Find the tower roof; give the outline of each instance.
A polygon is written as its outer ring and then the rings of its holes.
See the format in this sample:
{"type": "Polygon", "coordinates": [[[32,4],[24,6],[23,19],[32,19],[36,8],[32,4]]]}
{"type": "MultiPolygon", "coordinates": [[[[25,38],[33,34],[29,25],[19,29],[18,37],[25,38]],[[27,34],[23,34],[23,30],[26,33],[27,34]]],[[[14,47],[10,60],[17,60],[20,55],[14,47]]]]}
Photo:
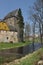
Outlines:
{"type": "Polygon", "coordinates": [[[18,13],[19,9],[15,9],[17,10],[14,10],[6,15],[4,18],[5,19],[13,17],[16,17],[17,18],[18,13]]]}

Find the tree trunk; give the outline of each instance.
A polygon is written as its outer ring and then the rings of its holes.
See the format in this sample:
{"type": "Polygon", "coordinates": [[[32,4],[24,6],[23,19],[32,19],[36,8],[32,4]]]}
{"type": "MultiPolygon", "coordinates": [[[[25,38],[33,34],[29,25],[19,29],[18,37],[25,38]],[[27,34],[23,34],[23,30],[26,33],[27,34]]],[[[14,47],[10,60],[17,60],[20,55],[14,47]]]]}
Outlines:
{"type": "Polygon", "coordinates": [[[42,47],[43,45],[43,23],[42,25],[42,47]]]}
{"type": "Polygon", "coordinates": [[[39,27],[40,37],[41,47],[42,45],[42,38],[41,27],[40,23],[39,22],[39,27]]]}
{"type": "Polygon", "coordinates": [[[42,38],[43,36],[43,23],[42,25],[42,38]]]}
{"type": "Polygon", "coordinates": [[[36,49],[34,49],[35,37],[35,24],[34,22],[33,31],[33,51],[36,49]]]}

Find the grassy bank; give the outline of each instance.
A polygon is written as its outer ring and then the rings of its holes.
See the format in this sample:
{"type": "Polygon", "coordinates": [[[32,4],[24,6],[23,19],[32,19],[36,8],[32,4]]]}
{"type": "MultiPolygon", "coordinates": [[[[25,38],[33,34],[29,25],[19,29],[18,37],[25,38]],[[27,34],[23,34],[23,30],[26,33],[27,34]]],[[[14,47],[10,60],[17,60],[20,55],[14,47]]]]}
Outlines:
{"type": "Polygon", "coordinates": [[[18,59],[15,61],[9,63],[8,65],[37,65],[37,62],[41,59],[39,58],[43,58],[43,48],[40,48],[40,49],[36,51],[31,54],[27,55],[24,57],[20,59],[18,59]]]}
{"type": "Polygon", "coordinates": [[[27,41],[29,42],[25,42],[13,43],[0,43],[0,50],[5,49],[7,49],[19,47],[27,45],[31,43],[31,41],[27,41]]]}
{"type": "MultiPolygon", "coordinates": [[[[31,43],[30,41],[26,42],[16,43],[0,43],[0,51],[6,49],[14,48],[23,46],[27,45],[31,43]]],[[[0,65],[5,62],[11,62],[12,61],[17,57],[15,53],[15,55],[13,54],[9,55],[11,56],[7,55],[9,56],[1,55],[0,58],[0,65]]]]}

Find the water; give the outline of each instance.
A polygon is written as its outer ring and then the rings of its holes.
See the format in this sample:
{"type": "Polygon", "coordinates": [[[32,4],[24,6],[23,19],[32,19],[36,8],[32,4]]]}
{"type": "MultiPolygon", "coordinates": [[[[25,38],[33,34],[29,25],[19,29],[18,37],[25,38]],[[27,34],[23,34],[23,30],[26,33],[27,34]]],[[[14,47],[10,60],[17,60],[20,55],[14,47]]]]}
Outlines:
{"type": "MultiPolygon", "coordinates": [[[[33,52],[33,44],[29,44],[29,45],[21,47],[9,49],[5,50],[7,49],[0,51],[0,57],[2,57],[3,58],[1,62],[9,62],[15,59],[23,57],[23,56],[33,52]],[[3,59],[4,59],[4,60],[3,61],[3,59]],[[7,59],[9,60],[6,60],[7,59]]],[[[41,43],[34,43],[34,51],[39,50],[37,49],[41,48],[41,43]]],[[[0,58],[0,60],[1,60],[1,59],[0,58]]]]}

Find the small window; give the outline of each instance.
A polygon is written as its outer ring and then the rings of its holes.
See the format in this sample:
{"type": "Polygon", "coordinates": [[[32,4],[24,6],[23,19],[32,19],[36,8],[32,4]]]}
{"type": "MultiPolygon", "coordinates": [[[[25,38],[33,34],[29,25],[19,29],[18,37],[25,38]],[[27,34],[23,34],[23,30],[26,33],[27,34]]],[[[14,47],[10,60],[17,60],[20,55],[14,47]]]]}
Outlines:
{"type": "Polygon", "coordinates": [[[7,39],[8,41],[8,36],[7,39]]]}

